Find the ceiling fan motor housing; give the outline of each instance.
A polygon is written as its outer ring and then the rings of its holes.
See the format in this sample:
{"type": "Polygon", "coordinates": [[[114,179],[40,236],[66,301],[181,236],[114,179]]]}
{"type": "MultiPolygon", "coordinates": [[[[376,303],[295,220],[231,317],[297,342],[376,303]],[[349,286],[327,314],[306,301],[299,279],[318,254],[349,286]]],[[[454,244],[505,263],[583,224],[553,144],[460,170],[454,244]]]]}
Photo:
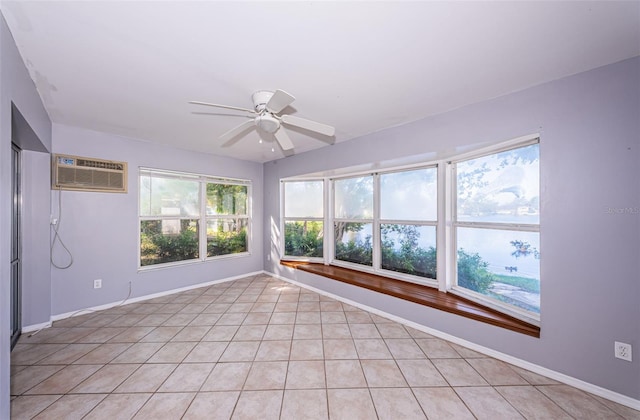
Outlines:
{"type": "Polygon", "coordinates": [[[261,90],[262,91],[257,91],[252,94],[252,101],[254,105],[254,109],[258,112],[262,112],[266,109],[266,105],[274,94],[274,92],[261,90]]]}

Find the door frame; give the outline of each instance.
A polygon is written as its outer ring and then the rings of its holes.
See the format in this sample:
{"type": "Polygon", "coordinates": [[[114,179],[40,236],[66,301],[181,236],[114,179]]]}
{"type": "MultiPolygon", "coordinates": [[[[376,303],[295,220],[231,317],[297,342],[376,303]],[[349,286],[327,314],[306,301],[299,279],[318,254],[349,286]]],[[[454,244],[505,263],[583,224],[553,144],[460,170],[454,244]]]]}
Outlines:
{"type": "Polygon", "coordinates": [[[21,150],[16,144],[12,143],[11,173],[12,193],[12,201],[11,220],[12,224],[11,235],[11,254],[10,269],[11,273],[10,296],[11,303],[10,314],[10,332],[11,350],[15,346],[21,334],[22,302],[22,248],[21,239],[22,222],[21,218],[22,214],[21,162],[21,150]]]}

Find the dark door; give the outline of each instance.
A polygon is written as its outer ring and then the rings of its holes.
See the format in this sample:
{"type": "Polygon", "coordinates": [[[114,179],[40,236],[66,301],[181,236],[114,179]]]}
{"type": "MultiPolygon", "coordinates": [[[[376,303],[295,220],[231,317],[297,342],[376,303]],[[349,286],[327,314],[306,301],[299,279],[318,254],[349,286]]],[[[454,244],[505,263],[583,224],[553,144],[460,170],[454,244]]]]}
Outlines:
{"type": "Polygon", "coordinates": [[[21,243],[20,239],[21,225],[21,200],[20,177],[20,150],[16,145],[12,145],[12,205],[11,254],[11,318],[10,322],[11,344],[11,350],[15,346],[21,333],[21,243]]]}

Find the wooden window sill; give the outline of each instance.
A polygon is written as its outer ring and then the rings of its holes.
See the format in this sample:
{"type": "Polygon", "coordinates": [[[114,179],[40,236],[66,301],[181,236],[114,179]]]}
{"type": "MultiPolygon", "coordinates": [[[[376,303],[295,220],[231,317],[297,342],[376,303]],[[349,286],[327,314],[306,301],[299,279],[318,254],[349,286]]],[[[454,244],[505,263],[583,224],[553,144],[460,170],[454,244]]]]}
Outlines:
{"type": "Polygon", "coordinates": [[[434,288],[378,275],[340,267],[315,263],[281,260],[281,264],[290,267],[385,294],[409,301],[441,310],[538,338],[540,337],[540,327],[526,322],[461,297],[448,293],[442,292],[434,288]]]}

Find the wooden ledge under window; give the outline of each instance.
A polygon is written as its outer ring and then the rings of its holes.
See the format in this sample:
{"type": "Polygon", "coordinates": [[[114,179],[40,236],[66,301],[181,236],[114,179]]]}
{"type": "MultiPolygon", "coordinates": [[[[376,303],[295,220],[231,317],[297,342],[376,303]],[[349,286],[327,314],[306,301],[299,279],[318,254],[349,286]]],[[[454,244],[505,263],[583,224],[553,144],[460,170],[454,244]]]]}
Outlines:
{"type": "Polygon", "coordinates": [[[281,264],[290,267],[385,294],[409,301],[441,310],[538,338],[540,337],[540,327],[502,313],[493,309],[452,294],[442,292],[434,288],[378,275],[340,267],[315,263],[282,260],[281,264]]]}

